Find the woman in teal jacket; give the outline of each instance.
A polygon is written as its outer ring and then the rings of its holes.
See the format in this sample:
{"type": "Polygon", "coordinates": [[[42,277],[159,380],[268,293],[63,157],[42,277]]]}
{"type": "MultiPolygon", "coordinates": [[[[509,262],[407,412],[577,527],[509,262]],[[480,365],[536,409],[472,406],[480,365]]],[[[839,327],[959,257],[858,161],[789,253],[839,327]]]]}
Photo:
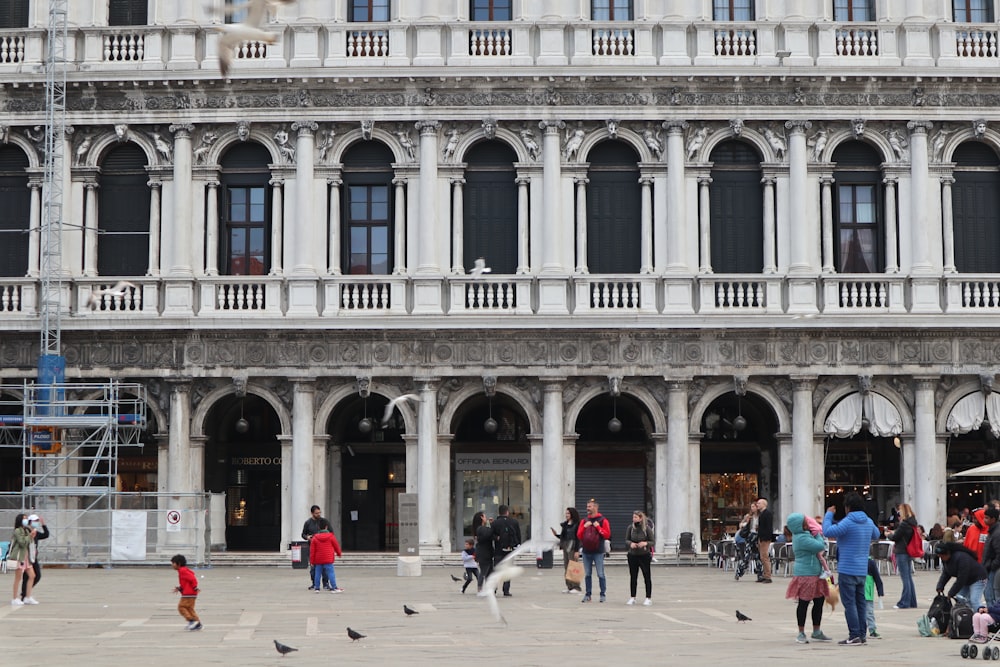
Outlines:
{"type": "Polygon", "coordinates": [[[792,535],[792,543],[794,555],[794,576],[786,591],[786,598],[798,600],[796,615],[798,628],[797,643],[809,643],[805,630],[806,613],[810,600],[813,604],[812,615],[813,631],[810,638],[816,641],[828,641],[832,640],[821,631],[821,623],[825,598],[829,591],[827,580],[822,577],[822,569],[818,555],[827,548],[822,535],[813,535],[806,528],[803,514],[793,513],[787,518],[787,526],[792,535]]]}

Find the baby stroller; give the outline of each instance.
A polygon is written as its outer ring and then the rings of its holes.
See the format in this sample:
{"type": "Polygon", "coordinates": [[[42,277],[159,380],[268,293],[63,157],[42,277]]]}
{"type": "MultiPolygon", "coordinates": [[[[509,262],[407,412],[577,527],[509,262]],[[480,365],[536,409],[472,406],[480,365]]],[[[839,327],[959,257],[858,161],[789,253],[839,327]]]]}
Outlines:
{"type": "MultiPolygon", "coordinates": [[[[974,641],[974,637],[962,646],[960,653],[962,658],[969,658],[974,659],[981,653],[984,660],[1000,660],[1000,646],[998,640],[1000,636],[1000,622],[995,622],[988,627],[988,634],[984,640],[974,641]]],[[[953,611],[953,619],[955,619],[954,611],[962,607],[966,610],[971,611],[964,598],[957,598],[958,603],[953,611]]],[[[957,624],[959,620],[953,620],[953,624],[957,624]]]]}

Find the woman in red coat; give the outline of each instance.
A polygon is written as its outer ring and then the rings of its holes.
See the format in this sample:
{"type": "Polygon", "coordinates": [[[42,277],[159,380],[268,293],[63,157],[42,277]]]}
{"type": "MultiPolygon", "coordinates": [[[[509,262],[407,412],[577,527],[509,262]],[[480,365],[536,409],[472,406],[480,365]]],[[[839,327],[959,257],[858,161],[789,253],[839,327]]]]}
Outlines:
{"type": "Polygon", "coordinates": [[[324,577],[329,580],[333,593],[342,593],[343,589],[337,586],[334,569],[335,556],[342,556],[342,550],[330,527],[329,521],[325,518],[320,518],[318,522],[318,531],[312,537],[310,541],[310,562],[314,567],[314,589],[318,594],[321,590],[321,582],[324,577]]]}

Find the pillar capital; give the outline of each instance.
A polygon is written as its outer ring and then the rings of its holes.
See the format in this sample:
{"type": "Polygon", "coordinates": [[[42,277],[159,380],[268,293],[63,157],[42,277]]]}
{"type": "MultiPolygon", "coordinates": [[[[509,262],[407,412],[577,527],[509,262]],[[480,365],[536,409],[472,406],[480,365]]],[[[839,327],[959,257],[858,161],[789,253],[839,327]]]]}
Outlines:
{"type": "Polygon", "coordinates": [[[441,124],[434,120],[422,120],[424,121],[419,121],[414,124],[415,129],[417,129],[422,137],[429,136],[436,136],[441,124]]]}
{"type": "Polygon", "coordinates": [[[170,132],[174,133],[174,139],[189,139],[191,132],[193,132],[196,127],[192,124],[171,124],[168,128],[170,132]]]}
{"type": "Polygon", "coordinates": [[[689,126],[688,122],[681,120],[667,120],[660,125],[667,130],[668,135],[681,136],[689,126]]]}
{"type": "Polygon", "coordinates": [[[913,135],[925,135],[929,130],[933,128],[933,123],[929,121],[909,121],[907,124],[907,128],[911,133],[913,135]]]}
{"type": "Polygon", "coordinates": [[[544,120],[539,122],[539,128],[547,135],[554,135],[558,136],[558,133],[565,127],[565,123],[560,120],[544,120]]]}
{"type": "Polygon", "coordinates": [[[311,136],[318,130],[318,123],[311,121],[296,121],[291,124],[291,129],[296,132],[298,137],[311,136]]]}
{"type": "Polygon", "coordinates": [[[793,134],[803,134],[812,127],[812,123],[807,120],[790,120],[785,122],[785,127],[793,134]]]}

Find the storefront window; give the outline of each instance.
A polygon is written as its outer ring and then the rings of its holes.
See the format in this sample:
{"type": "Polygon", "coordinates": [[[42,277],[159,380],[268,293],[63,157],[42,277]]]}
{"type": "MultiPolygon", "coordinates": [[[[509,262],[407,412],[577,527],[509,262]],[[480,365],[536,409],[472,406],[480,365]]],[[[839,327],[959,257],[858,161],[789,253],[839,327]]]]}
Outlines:
{"type": "Polygon", "coordinates": [[[701,474],[701,543],[706,545],[708,541],[722,539],[735,533],[743,516],[748,510],[750,503],[758,498],[758,476],[754,473],[722,473],[720,474],[701,474]]]}
{"type": "Polygon", "coordinates": [[[456,488],[461,488],[460,511],[456,513],[460,525],[456,527],[455,544],[460,544],[468,537],[472,536],[472,517],[480,510],[492,519],[496,518],[498,508],[502,503],[509,507],[511,517],[519,522],[523,539],[528,539],[530,528],[530,455],[526,453],[504,454],[485,453],[481,454],[461,454],[456,456],[456,488]]]}

